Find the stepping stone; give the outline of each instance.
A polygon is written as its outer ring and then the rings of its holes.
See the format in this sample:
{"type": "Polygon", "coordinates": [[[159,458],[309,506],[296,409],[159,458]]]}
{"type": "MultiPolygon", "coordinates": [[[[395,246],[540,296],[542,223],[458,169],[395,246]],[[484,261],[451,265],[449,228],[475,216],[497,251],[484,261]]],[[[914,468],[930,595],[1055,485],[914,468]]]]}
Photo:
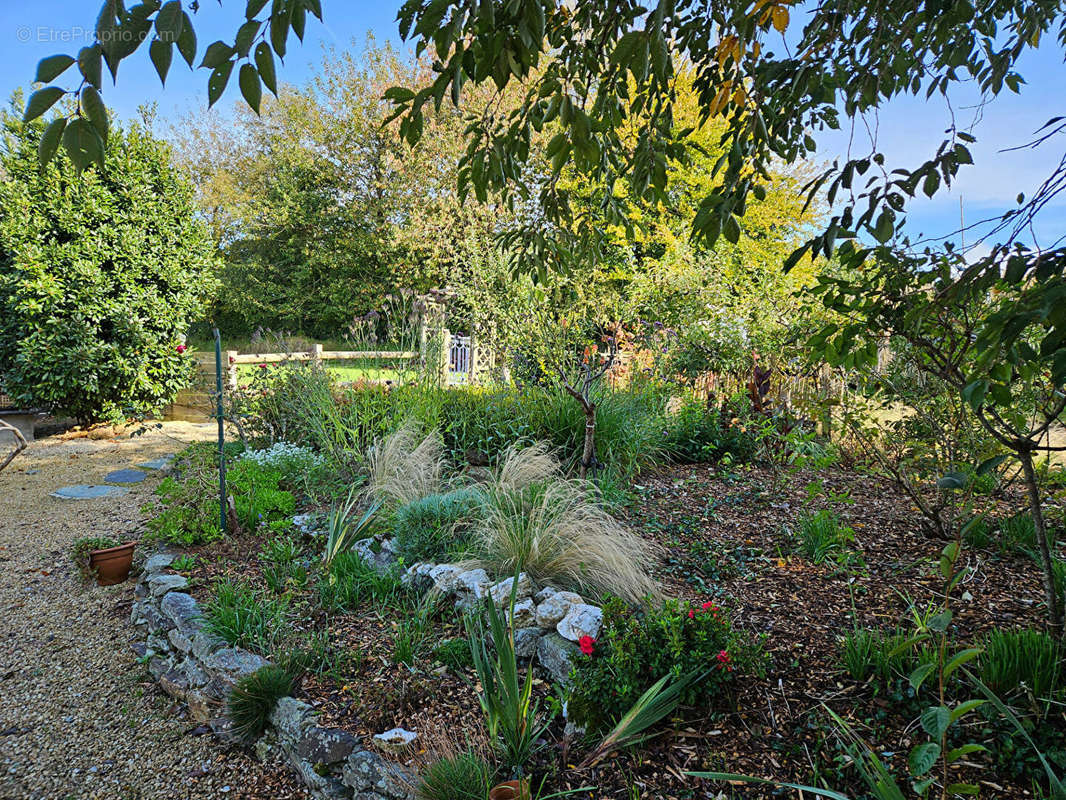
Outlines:
{"type": "Polygon", "coordinates": [[[138,483],[146,478],[146,473],[140,470],[134,469],[120,469],[109,473],[105,476],[104,480],[109,483],[138,483]]]}
{"type": "Polygon", "coordinates": [[[120,496],[128,493],[129,489],[115,486],[97,485],[78,485],[59,488],[51,495],[60,499],[83,500],[114,496],[120,496]]]}
{"type": "Polygon", "coordinates": [[[166,456],[164,457],[145,462],[137,465],[137,468],[151,470],[165,470],[170,468],[173,456],[166,456]]]}

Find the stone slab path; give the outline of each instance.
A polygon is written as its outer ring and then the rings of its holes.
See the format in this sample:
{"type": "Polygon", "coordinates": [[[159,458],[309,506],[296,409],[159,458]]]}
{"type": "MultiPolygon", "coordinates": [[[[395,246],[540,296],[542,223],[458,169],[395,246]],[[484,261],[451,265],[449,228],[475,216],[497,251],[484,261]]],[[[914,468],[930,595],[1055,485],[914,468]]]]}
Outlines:
{"type": "Polygon", "coordinates": [[[109,497],[74,502],[50,496],[60,487],[82,482],[101,485],[110,471],[157,459],[181,449],[185,441],[211,437],[211,426],[168,422],[163,429],[137,437],[104,441],[44,439],[34,443],[0,475],[0,800],[62,800],[87,798],[112,800],[201,799],[283,800],[307,797],[282,765],[261,765],[241,750],[227,752],[157,688],[130,648],[135,632],[129,621],[134,581],[112,587],[85,586],[69,558],[69,546],[77,537],[109,535],[124,540],[142,535],[140,508],[150,497],[161,475],[157,472],[109,497]]]}

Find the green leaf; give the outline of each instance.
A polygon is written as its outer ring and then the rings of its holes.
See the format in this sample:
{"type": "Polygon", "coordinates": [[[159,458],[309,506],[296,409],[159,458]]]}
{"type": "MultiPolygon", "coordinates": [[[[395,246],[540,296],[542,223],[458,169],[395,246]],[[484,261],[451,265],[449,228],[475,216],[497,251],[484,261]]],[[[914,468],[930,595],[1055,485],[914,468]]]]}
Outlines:
{"type": "Polygon", "coordinates": [[[216,70],[222,67],[235,53],[234,49],[229,45],[221,41],[216,41],[209,45],[200,66],[216,70]]]}
{"type": "Polygon", "coordinates": [[[921,664],[913,671],[909,677],[909,683],[916,692],[935,668],[935,664],[930,662],[921,664]]]}
{"type": "Polygon", "coordinates": [[[30,95],[23,117],[23,122],[28,122],[38,118],[51,108],[66,92],[62,89],[58,87],[48,87],[37,91],[30,95]]]}
{"type": "Polygon", "coordinates": [[[277,96],[277,87],[275,65],[273,54],[269,46],[265,42],[261,42],[256,46],[255,53],[255,62],[262,82],[271,93],[277,96]]]}
{"type": "Polygon", "coordinates": [[[155,20],[155,28],[158,39],[167,44],[173,44],[178,41],[184,24],[184,14],[180,0],[169,0],[160,9],[155,20]]]}
{"type": "Polygon", "coordinates": [[[928,622],[928,626],[930,630],[938,633],[942,633],[946,631],[952,621],[953,615],[950,610],[945,610],[934,616],[928,622]]]}
{"type": "Polygon", "coordinates": [[[878,241],[883,244],[891,238],[894,232],[894,227],[895,215],[891,210],[886,208],[881,213],[878,217],[873,232],[873,234],[878,241]]]}
{"type": "Polygon", "coordinates": [[[937,480],[937,488],[948,490],[954,490],[965,489],[969,482],[969,476],[965,473],[955,471],[947,473],[937,480]]]}
{"type": "MultiPolygon", "coordinates": [[[[980,648],[969,648],[959,652],[949,660],[944,669],[944,677],[947,678],[955,671],[965,664],[977,657],[982,652],[980,648]]],[[[962,710],[959,716],[983,704],[985,701],[977,700],[971,700],[956,707],[956,711],[962,710]]],[[[958,718],[953,716],[953,719],[958,718]]]]}
{"type": "Polygon", "coordinates": [[[948,751],[945,756],[945,760],[949,763],[953,763],[964,756],[976,752],[987,752],[988,748],[982,745],[974,743],[969,743],[948,751]]]}
{"type": "Polygon", "coordinates": [[[95,88],[88,86],[83,89],[81,96],[81,109],[99,135],[102,141],[106,143],[109,131],[109,118],[107,109],[101,97],[95,88]]]}
{"type": "Polygon", "coordinates": [[[233,66],[233,62],[227,61],[213,71],[208,81],[208,92],[209,106],[212,106],[222,96],[232,72],[233,66]]]}
{"type": "Polygon", "coordinates": [[[989,387],[988,380],[980,379],[972,382],[962,389],[961,394],[963,398],[972,408],[976,409],[983,403],[989,387]]]}
{"type": "Polygon", "coordinates": [[[935,764],[940,754],[941,750],[940,745],[934,742],[928,742],[916,746],[911,751],[908,757],[908,766],[913,776],[920,777],[929,771],[935,764]]]}
{"type": "Polygon", "coordinates": [[[78,56],[78,64],[80,72],[87,82],[99,90],[102,89],[102,50],[98,44],[80,49],[78,56]]]}
{"type": "Polygon", "coordinates": [[[164,87],[172,60],[173,54],[173,45],[160,39],[156,39],[151,42],[149,50],[151,60],[164,87]]]}
{"type": "Polygon", "coordinates": [[[246,8],[246,18],[251,19],[261,12],[269,0],[248,0],[246,8]]]}
{"type": "Polygon", "coordinates": [[[45,83],[52,81],[64,72],[75,63],[75,59],[69,55],[63,54],[58,54],[43,59],[38,63],[35,81],[45,83]]]}
{"type": "Polygon", "coordinates": [[[58,149],[62,135],[68,120],[64,117],[58,117],[51,122],[47,127],[40,141],[38,150],[39,160],[42,166],[47,165],[54,157],[58,149]]]}
{"type": "Polygon", "coordinates": [[[730,242],[734,244],[738,243],[740,236],[740,229],[738,221],[734,215],[730,214],[724,220],[722,231],[722,235],[730,242]]]}
{"type": "Polygon", "coordinates": [[[252,109],[259,115],[260,109],[262,93],[262,88],[259,75],[254,66],[246,63],[242,65],[239,74],[239,86],[242,94],[245,100],[252,109]]]}
{"type": "Polygon", "coordinates": [[[931,737],[939,741],[951,724],[951,710],[945,706],[935,706],[927,708],[920,714],[920,722],[922,727],[931,737]]]}
{"type": "Polygon", "coordinates": [[[944,793],[949,796],[954,795],[978,795],[980,790],[978,785],[967,783],[954,783],[947,786],[944,793]]]}
{"type": "Polygon", "coordinates": [[[71,121],[67,126],[63,134],[62,142],[65,150],[79,172],[83,171],[90,163],[95,163],[102,172],[104,165],[104,144],[96,129],[87,119],[79,118],[71,121]]]}
{"type": "Polygon", "coordinates": [[[270,17],[270,41],[275,53],[281,58],[284,59],[286,52],[289,23],[290,18],[288,14],[275,10],[270,17]]]}
{"type": "Polygon", "coordinates": [[[255,20],[251,20],[241,25],[237,32],[234,45],[238,55],[243,58],[247,55],[261,27],[262,23],[255,20]]]}
{"type": "Polygon", "coordinates": [[[991,472],[997,468],[1009,458],[1009,454],[1002,454],[984,460],[976,469],[977,476],[983,476],[991,472]]]}
{"type": "Polygon", "coordinates": [[[183,13],[183,23],[181,33],[178,38],[176,43],[179,52],[190,68],[193,67],[197,46],[197,40],[191,19],[189,18],[187,14],[183,13]]]}

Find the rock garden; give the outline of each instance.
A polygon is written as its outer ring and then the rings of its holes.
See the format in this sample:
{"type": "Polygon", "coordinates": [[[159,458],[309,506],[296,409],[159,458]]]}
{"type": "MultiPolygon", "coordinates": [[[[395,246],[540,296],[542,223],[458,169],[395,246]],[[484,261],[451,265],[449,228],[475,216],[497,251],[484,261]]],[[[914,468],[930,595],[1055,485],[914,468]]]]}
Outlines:
{"type": "MultiPolygon", "coordinates": [[[[1038,751],[1054,762],[1066,741],[1061,712],[1043,702],[1062,691],[1059,651],[1040,627],[1040,583],[1026,547],[1032,533],[1012,491],[990,488],[967,496],[986,522],[967,530],[965,556],[931,540],[911,497],[885,480],[841,465],[839,448],[810,437],[791,440],[802,456],[760,453],[742,421],[710,412],[692,447],[692,409],[646,420],[669,438],[684,423],[688,444],[650,454],[624,451],[599,480],[580,479],[564,463],[568,434],[537,423],[533,393],[506,395],[511,424],[529,432],[481,459],[501,395],[470,402],[464,389],[332,388],[325,413],[352,413],[346,448],[333,448],[309,426],[290,443],[255,438],[278,423],[265,405],[241,423],[246,440],[226,442],[226,531],[219,530],[218,443],[199,443],[181,452],[143,510],[148,551],[130,615],[148,671],[193,721],[209,726],[223,746],[283,761],[314,796],[371,798],[547,797],[561,792],[590,797],[717,797],[725,790],[755,796],[776,790],[745,781],[768,777],[830,790],[856,786],[857,742],[868,742],[883,762],[902,769],[930,734],[909,725],[929,703],[928,690],[980,699],[981,685],[1011,699],[1009,717],[977,712],[949,736],[981,744],[953,768],[959,778],[1020,798],[1043,772],[1038,751]],[[918,678],[958,663],[937,687],[918,678]]],[[[314,367],[286,363],[261,379],[279,396],[299,381],[330,381],[314,367]]],[[[650,400],[632,395],[629,408],[650,400]]]]}

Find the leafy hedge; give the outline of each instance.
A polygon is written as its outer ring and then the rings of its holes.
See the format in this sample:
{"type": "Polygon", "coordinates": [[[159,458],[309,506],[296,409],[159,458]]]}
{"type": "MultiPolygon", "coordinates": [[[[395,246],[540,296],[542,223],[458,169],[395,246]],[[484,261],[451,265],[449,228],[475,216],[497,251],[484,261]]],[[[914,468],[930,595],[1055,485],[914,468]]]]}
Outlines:
{"type": "Polygon", "coordinates": [[[140,415],[168,404],[188,380],[193,364],[180,342],[213,288],[216,263],[211,242],[197,214],[191,185],[170,162],[169,148],[137,124],[111,130],[103,174],[92,166],[79,176],[67,156],[60,154],[46,167],[40,168],[37,153],[44,123],[24,124],[8,112],[2,113],[0,151],[0,385],[21,404],[53,410],[87,421],[140,415]]]}

